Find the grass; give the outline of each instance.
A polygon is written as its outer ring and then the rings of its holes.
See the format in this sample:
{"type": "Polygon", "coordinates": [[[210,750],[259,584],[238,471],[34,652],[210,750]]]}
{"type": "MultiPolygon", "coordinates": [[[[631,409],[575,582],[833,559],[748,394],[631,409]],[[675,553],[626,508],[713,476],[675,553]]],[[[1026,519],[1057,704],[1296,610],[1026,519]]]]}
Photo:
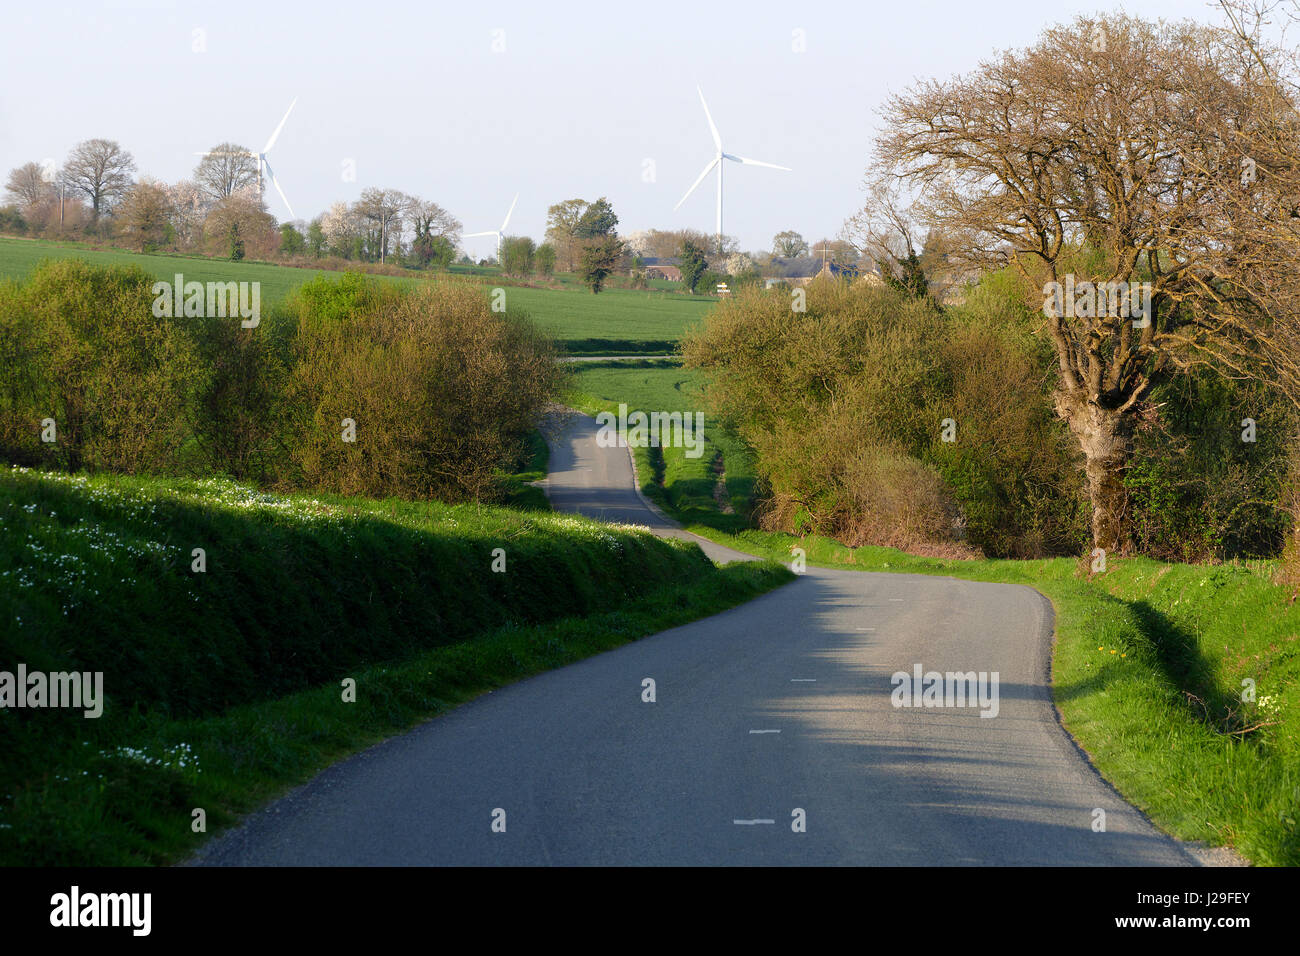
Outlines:
{"type": "Polygon", "coordinates": [[[615,354],[625,351],[630,354],[651,351],[669,352],[687,328],[699,323],[716,302],[713,298],[686,296],[670,292],[608,289],[596,296],[585,290],[544,289],[513,287],[506,289],[507,308],[521,308],[545,331],[558,338],[572,354],[615,354]]]}
{"type": "MultiPolygon", "coordinates": [[[[308,270],[255,262],[238,262],[195,256],[141,254],[115,250],[99,250],[71,245],[58,245],[43,241],[20,240],[0,237],[0,278],[24,278],[41,261],[48,258],[81,258],[97,266],[136,265],[163,280],[172,281],[177,273],[183,274],[186,281],[261,282],[261,306],[265,308],[284,299],[295,289],[318,275],[327,274],[322,270],[308,270]]],[[[389,279],[387,281],[415,281],[389,279]]]]}
{"type": "Polygon", "coordinates": [[[14,469],[0,474],[0,616],[0,666],[38,671],[102,671],[106,701],[100,719],[54,709],[0,709],[0,864],[105,865],[171,862],[185,856],[204,837],[191,831],[191,810],[203,808],[211,832],[345,755],[494,687],[732,606],[790,578],[777,566],[717,568],[695,547],[652,537],[648,532],[538,511],[302,495],[272,496],[228,482],[71,475],[14,469]],[[205,548],[206,572],[192,571],[192,548],[205,548]],[[343,701],[343,679],[356,680],[356,703],[343,701]],[[495,548],[505,549],[505,573],[491,571],[495,548]]]}
{"type": "MultiPolygon", "coordinates": [[[[717,530],[735,532],[747,527],[754,489],[754,463],[748,447],[705,412],[703,451],[699,458],[688,458],[684,447],[633,448],[641,491],[681,522],[705,524],[717,530]],[[721,468],[725,500],[732,513],[726,513],[715,496],[721,468]]],[[[672,360],[635,362],[584,363],[575,370],[570,403],[589,414],[607,411],[617,414],[620,401],[628,404],[628,410],[697,412],[705,410],[695,375],[672,360]]]]}
{"type": "Polygon", "coordinates": [[[1277,564],[1266,561],[1214,566],[1166,564],[1144,558],[1109,560],[1107,572],[1089,577],[1086,566],[1074,559],[957,561],[915,557],[892,549],[869,547],[851,549],[829,539],[750,531],[730,535],[700,524],[690,530],[728,546],[775,560],[789,561],[792,547],[804,548],[809,564],[857,570],[932,574],[1032,586],[1052,600],[1057,618],[1053,660],[1053,694],[1066,726],[1105,777],[1167,832],[1182,839],[1231,846],[1256,864],[1300,866],[1300,609],[1273,580],[1277,564]],[[1254,681],[1254,701],[1244,701],[1244,681],[1254,681]]]}
{"type": "MultiPolygon", "coordinates": [[[[716,297],[687,295],[663,289],[637,290],[610,288],[596,296],[574,283],[571,275],[556,280],[557,289],[505,284],[507,309],[525,311],[535,323],[575,355],[661,354],[672,352],[685,329],[699,322],[716,301],[716,297]]],[[[171,281],[178,272],[188,281],[244,281],[261,283],[261,306],[268,309],[323,271],[257,262],[239,262],[194,256],[144,254],[0,237],[0,278],[23,278],[44,258],[82,258],[96,265],[137,265],[160,279],[171,281]]],[[[455,267],[451,274],[483,287],[485,296],[500,277],[481,267],[455,267]]],[[[378,276],[382,281],[413,285],[421,281],[421,275],[413,272],[410,277],[378,276]]]]}

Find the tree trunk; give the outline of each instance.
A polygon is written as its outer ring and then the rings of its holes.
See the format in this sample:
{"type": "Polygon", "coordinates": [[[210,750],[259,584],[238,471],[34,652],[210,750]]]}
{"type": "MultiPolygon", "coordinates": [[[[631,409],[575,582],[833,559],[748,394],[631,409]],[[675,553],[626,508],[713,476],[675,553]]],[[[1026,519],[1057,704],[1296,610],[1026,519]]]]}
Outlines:
{"type": "Polygon", "coordinates": [[[1116,410],[1099,405],[1082,396],[1057,392],[1056,409],[1078,441],[1085,458],[1085,470],[1092,509],[1091,524],[1093,547],[1103,549],[1107,555],[1126,554],[1130,549],[1127,496],[1123,481],[1123,473],[1130,453],[1128,416],[1116,410]]]}

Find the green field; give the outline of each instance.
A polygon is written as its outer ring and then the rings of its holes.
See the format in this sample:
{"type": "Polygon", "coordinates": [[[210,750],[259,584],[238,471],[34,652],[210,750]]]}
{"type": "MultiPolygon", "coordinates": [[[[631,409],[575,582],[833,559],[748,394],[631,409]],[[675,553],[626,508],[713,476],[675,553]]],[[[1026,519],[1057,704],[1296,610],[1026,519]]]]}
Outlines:
{"type": "Polygon", "coordinates": [[[688,457],[683,447],[633,449],[641,490],[676,518],[687,523],[703,523],[722,530],[737,531],[747,526],[754,490],[754,459],[746,446],[709,415],[699,391],[698,378],[673,360],[634,362],[583,363],[575,371],[570,403],[592,415],[603,410],[617,413],[620,401],[627,404],[630,411],[704,412],[703,453],[697,458],[688,457]],[[719,492],[719,478],[725,491],[719,492]]]}
{"type": "MultiPolygon", "coordinates": [[[[715,302],[714,297],[686,295],[661,289],[645,291],[610,288],[596,296],[573,282],[573,277],[564,277],[559,289],[504,285],[507,311],[521,310],[574,354],[668,353],[687,328],[700,322],[715,302]]],[[[0,278],[24,278],[41,259],[80,257],[96,265],[137,265],[161,279],[171,281],[178,272],[188,281],[260,282],[263,309],[283,300],[295,289],[325,271],[255,262],[236,262],[203,257],[143,254],[112,250],[96,250],[43,242],[0,237],[0,278]]],[[[492,275],[480,267],[462,270],[457,267],[452,272],[483,287],[486,296],[492,288],[492,275]]],[[[414,273],[410,278],[379,276],[381,280],[413,286],[425,277],[414,273]]]]}
{"type": "Polygon", "coordinates": [[[114,250],[95,250],[42,242],[0,237],[0,278],[23,278],[42,260],[48,258],[81,258],[97,266],[136,265],[164,280],[171,281],[177,273],[183,274],[186,281],[244,281],[261,283],[261,303],[264,308],[285,298],[295,289],[324,271],[300,269],[255,262],[236,262],[193,256],[147,255],[114,250]]]}
{"type": "Polygon", "coordinates": [[[521,308],[542,328],[562,341],[573,354],[617,354],[621,352],[669,352],[686,329],[700,322],[716,302],[712,297],[693,297],[670,292],[608,289],[596,296],[584,289],[542,289],[510,286],[506,291],[507,309],[521,308]]]}

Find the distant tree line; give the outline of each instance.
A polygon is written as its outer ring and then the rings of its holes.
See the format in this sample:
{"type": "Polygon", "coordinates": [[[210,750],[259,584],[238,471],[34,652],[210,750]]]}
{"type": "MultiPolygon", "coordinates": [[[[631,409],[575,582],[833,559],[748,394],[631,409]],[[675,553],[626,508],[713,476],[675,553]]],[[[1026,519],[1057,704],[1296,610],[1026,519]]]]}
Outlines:
{"type": "Polygon", "coordinates": [[[267,211],[263,194],[268,184],[259,175],[257,155],[237,143],[222,142],[204,154],[189,179],[171,185],[147,176],[136,177],[135,158],[116,141],[92,138],[76,145],[62,166],[29,162],[10,171],[6,181],[6,205],[0,208],[0,232],[44,238],[87,239],[114,243],[139,252],[177,251],[233,259],[301,259],[383,263],[418,269],[445,269],[456,258],[462,223],[437,203],[393,189],[372,187],[363,189],[357,202],[338,202],[311,222],[279,222],[267,211]]]}

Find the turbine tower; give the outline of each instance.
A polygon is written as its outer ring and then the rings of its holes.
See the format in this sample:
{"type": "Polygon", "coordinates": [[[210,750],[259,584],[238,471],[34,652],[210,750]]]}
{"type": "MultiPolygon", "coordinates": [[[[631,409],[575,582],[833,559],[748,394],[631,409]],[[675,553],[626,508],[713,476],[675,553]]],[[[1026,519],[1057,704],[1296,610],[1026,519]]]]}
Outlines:
{"type": "Polygon", "coordinates": [[[500,229],[494,231],[480,232],[469,234],[464,234],[462,238],[480,237],[493,236],[497,236],[496,257],[499,266],[501,262],[501,248],[507,226],[516,204],[519,197],[517,193],[503,222],[500,229]]]}
{"type": "Polygon", "coordinates": [[[712,170],[717,166],[716,232],[719,251],[721,250],[723,231],[723,175],[724,159],[746,165],[760,166],[782,170],[791,171],[788,167],[781,166],[731,154],[724,151],[719,133],[713,121],[701,89],[697,87],[713,139],[716,151],[715,155],[674,208],[675,212],[683,204],[712,170]]]}

